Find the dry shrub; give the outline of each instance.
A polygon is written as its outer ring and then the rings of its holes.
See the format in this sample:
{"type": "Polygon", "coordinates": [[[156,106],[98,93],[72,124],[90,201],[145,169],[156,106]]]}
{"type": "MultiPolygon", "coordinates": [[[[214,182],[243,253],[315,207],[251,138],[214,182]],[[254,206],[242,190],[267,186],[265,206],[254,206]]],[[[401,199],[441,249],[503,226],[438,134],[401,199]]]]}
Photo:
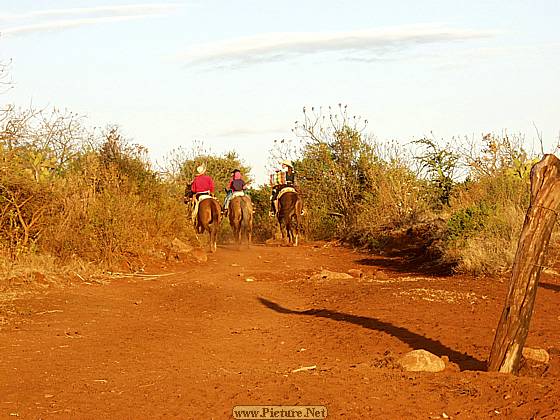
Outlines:
{"type": "MultiPolygon", "coordinates": [[[[26,112],[19,114],[12,110],[1,120],[4,124],[0,132],[0,235],[0,249],[4,263],[16,264],[34,256],[54,259],[67,265],[77,260],[92,261],[104,266],[115,264],[122,260],[157,254],[157,248],[164,248],[175,236],[187,240],[191,235],[182,198],[184,187],[171,179],[163,179],[150,167],[146,150],[123,139],[117,128],[111,127],[98,138],[84,130],[76,121],[76,117],[54,114],[53,119],[45,119],[42,113],[26,112]]],[[[44,270],[50,269],[46,263],[44,270]]]]}
{"type": "Polygon", "coordinates": [[[406,167],[399,162],[390,162],[381,164],[371,165],[369,179],[374,180],[369,187],[369,191],[364,192],[364,199],[359,205],[360,211],[356,222],[357,227],[368,229],[373,231],[381,229],[396,228],[413,224],[420,219],[429,209],[426,183],[421,180],[406,167]]]}
{"type": "MultiPolygon", "coordinates": [[[[520,171],[515,168],[528,166],[525,162],[509,161],[511,166],[495,166],[496,159],[491,160],[493,170],[480,171],[480,165],[476,166],[476,173],[480,175],[472,181],[467,181],[457,187],[454,194],[447,218],[447,230],[445,236],[444,259],[448,262],[453,263],[457,272],[484,274],[500,273],[510,269],[514,260],[518,240],[530,199],[529,190],[529,170],[520,171]]],[[[480,158],[476,162],[483,162],[487,159],[480,158]]]]}
{"type": "Polygon", "coordinates": [[[411,153],[395,143],[381,145],[363,135],[356,124],[348,116],[344,107],[339,113],[331,112],[326,119],[320,111],[304,112],[304,118],[294,131],[304,140],[297,166],[301,181],[301,189],[308,207],[307,226],[312,237],[319,239],[342,239],[350,243],[377,249],[386,249],[397,246],[432,259],[432,263],[455,267],[455,271],[469,273],[490,273],[503,272],[511,267],[524,217],[529,201],[529,172],[536,160],[521,147],[521,137],[501,136],[489,134],[482,137],[480,147],[470,144],[468,148],[453,149],[448,143],[443,147],[434,140],[424,139],[414,144],[424,146],[420,155],[411,160],[411,153]],[[458,182],[455,178],[462,164],[467,169],[462,173],[466,181],[458,182]]]}
{"type": "Polygon", "coordinates": [[[44,158],[39,151],[19,146],[7,148],[0,144],[0,243],[3,253],[13,259],[34,249],[47,223],[45,220],[53,210],[54,195],[52,188],[54,177],[40,165],[44,158]],[[31,164],[39,162],[34,168],[31,164]]]}
{"type": "Polygon", "coordinates": [[[515,255],[519,235],[523,222],[525,210],[514,206],[505,206],[498,210],[492,209],[477,226],[471,226],[471,230],[465,229],[461,232],[454,232],[456,236],[450,237],[450,221],[448,221],[447,241],[443,258],[447,262],[455,266],[455,272],[478,274],[489,274],[505,272],[511,268],[515,255]]]}
{"type": "Polygon", "coordinates": [[[511,267],[515,254],[516,248],[516,244],[503,238],[492,236],[479,235],[479,236],[466,239],[462,242],[461,247],[450,247],[446,253],[446,260],[450,261],[455,266],[454,271],[460,273],[467,273],[477,275],[502,273],[508,271],[511,267]]]}
{"type": "Polygon", "coordinates": [[[0,310],[3,302],[9,301],[33,290],[44,290],[51,287],[65,287],[69,282],[96,281],[104,276],[100,267],[86,262],[80,259],[73,259],[62,265],[58,258],[42,253],[28,253],[22,255],[16,260],[4,258],[0,258],[0,310]]]}
{"type": "Polygon", "coordinates": [[[188,220],[182,200],[182,192],[180,187],[160,180],[142,157],[138,150],[118,143],[108,146],[106,142],[98,152],[94,151],[83,155],[58,185],[60,209],[51,221],[48,238],[43,243],[44,249],[64,259],[76,256],[87,259],[110,264],[126,256],[138,256],[152,253],[175,236],[186,238],[188,220]]]}
{"type": "Polygon", "coordinates": [[[362,136],[361,132],[343,114],[339,125],[334,124],[334,130],[326,131],[316,127],[315,122],[310,123],[308,130],[313,134],[312,141],[303,148],[303,158],[296,163],[301,179],[301,187],[308,210],[306,225],[313,239],[326,239],[339,238],[356,245],[378,248],[382,247],[386,237],[392,230],[412,225],[424,217],[426,212],[431,208],[428,197],[431,193],[427,186],[427,182],[419,178],[407,161],[408,153],[395,143],[383,144],[378,143],[372,138],[362,136]]]}

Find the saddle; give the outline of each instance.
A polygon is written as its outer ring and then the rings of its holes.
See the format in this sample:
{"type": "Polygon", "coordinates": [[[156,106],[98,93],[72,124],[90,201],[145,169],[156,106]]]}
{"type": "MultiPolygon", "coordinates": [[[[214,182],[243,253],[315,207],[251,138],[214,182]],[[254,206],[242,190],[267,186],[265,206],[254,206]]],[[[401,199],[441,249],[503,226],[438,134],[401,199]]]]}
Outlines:
{"type": "Polygon", "coordinates": [[[232,198],[238,197],[242,197],[245,196],[245,195],[244,191],[234,191],[232,194],[232,198]]]}

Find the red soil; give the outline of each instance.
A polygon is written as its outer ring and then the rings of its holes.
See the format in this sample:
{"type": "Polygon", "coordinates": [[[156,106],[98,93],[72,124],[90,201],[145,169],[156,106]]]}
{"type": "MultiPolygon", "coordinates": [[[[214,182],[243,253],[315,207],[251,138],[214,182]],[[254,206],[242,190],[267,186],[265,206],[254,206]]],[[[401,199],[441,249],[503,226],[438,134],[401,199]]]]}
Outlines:
{"type": "Polygon", "coordinates": [[[82,282],[63,287],[52,285],[43,291],[0,302],[0,418],[134,418],[229,419],[235,405],[326,405],[329,419],[402,418],[560,418],[560,357],[559,353],[560,281],[557,276],[543,274],[527,344],[549,350],[552,359],[547,369],[525,369],[519,377],[483,371],[506,294],[507,280],[432,276],[413,271],[400,260],[369,255],[321,244],[292,248],[260,246],[240,251],[224,246],[205,263],[175,263],[153,267],[150,272],[170,275],[155,277],[121,277],[104,284],[82,282]],[[401,370],[395,360],[408,351],[421,348],[450,360],[442,373],[409,373],[401,370]],[[323,268],[341,272],[353,268],[363,270],[364,277],[345,280],[311,280],[307,277],[323,268]],[[295,369],[311,366],[316,368],[293,373],[295,369]]]}

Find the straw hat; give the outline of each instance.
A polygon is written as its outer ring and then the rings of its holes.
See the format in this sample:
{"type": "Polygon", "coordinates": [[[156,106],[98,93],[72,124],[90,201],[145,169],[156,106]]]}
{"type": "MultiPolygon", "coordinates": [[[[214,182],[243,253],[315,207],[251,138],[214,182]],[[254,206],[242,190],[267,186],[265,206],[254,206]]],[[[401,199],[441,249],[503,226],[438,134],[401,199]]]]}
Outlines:
{"type": "Polygon", "coordinates": [[[196,170],[199,175],[204,174],[206,171],[206,167],[203,165],[201,165],[197,167],[196,170]]]}
{"type": "Polygon", "coordinates": [[[281,163],[280,161],[281,165],[285,165],[289,167],[293,168],[293,162],[290,160],[283,160],[281,163]]]}

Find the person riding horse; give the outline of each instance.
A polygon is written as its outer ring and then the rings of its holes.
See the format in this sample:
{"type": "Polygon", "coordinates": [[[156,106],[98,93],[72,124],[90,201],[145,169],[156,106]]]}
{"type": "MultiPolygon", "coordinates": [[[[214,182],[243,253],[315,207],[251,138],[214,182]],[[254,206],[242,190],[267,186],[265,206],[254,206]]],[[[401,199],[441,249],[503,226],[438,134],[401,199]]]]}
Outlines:
{"type": "Polygon", "coordinates": [[[224,216],[227,216],[229,203],[235,192],[236,193],[243,192],[247,188],[247,184],[245,182],[242,178],[242,175],[239,169],[235,169],[232,173],[232,176],[228,184],[227,189],[227,194],[224,201],[223,206],[223,212],[224,216]]]}
{"type": "Polygon", "coordinates": [[[221,211],[220,204],[212,194],[214,191],[214,182],[212,178],[205,173],[206,169],[203,164],[196,168],[197,174],[192,182],[185,192],[185,204],[190,197],[193,205],[192,214],[192,219],[197,235],[205,232],[209,233],[210,239],[209,243],[211,252],[217,251],[217,237],[219,228],[221,221],[221,211]]]}
{"type": "Polygon", "coordinates": [[[192,201],[193,199],[193,221],[196,220],[196,216],[199,202],[199,198],[204,195],[210,195],[214,193],[215,187],[213,179],[208,175],[206,173],[206,167],[203,165],[201,165],[196,168],[197,174],[191,184],[191,190],[193,194],[192,201]]]}
{"type": "Polygon", "coordinates": [[[272,188],[271,201],[271,210],[270,215],[273,216],[277,213],[276,200],[280,191],[287,187],[296,187],[295,177],[295,173],[292,161],[288,160],[285,160],[280,163],[281,165],[281,169],[271,176],[271,184],[272,188]]]}
{"type": "Polygon", "coordinates": [[[281,163],[282,169],[271,176],[272,191],[271,200],[271,214],[277,217],[283,239],[287,244],[298,245],[298,240],[302,225],[301,215],[303,217],[303,202],[296,188],[295,181],[295,174],[292,161],[286,160],[281,163]]]}

